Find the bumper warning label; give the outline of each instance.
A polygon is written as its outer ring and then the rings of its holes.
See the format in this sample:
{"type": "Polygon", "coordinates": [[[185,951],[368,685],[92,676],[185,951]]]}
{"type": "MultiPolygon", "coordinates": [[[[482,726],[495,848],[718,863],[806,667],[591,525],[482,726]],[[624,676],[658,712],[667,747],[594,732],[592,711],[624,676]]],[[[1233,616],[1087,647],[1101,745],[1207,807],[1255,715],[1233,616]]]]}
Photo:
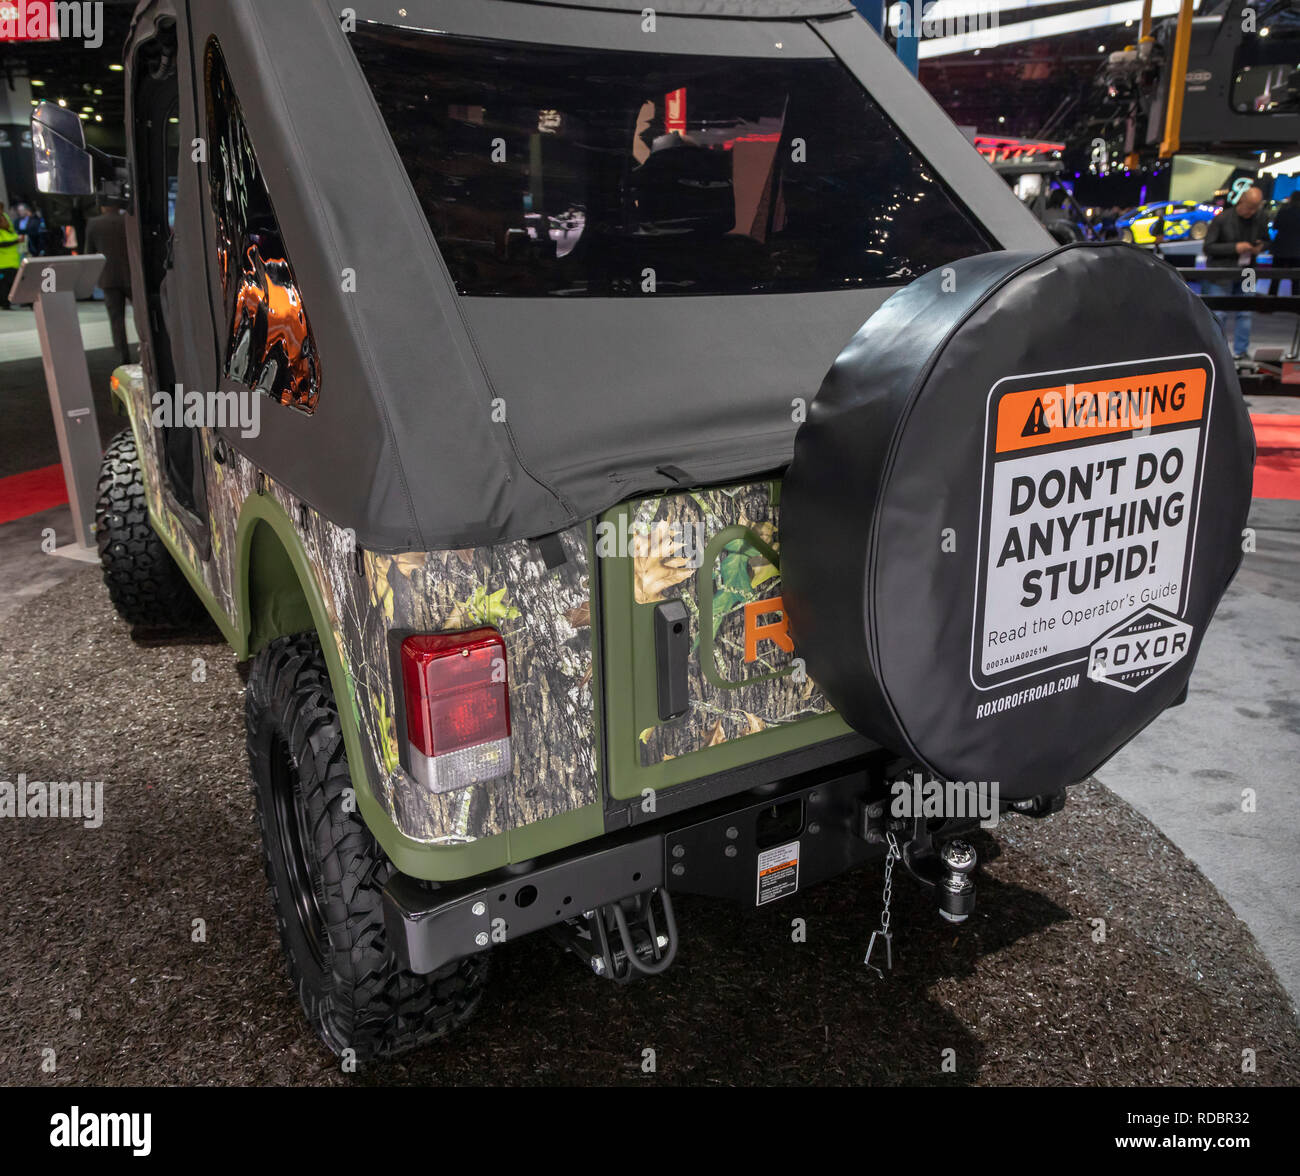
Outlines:
{"type": "Polygon", "coordinates": [[[1184,607],[1199,504],[1206,426],[1212,393],[1212,369],[1208,356],[1183,357],[1010,378],[997,383],[988,399],[971,675],[976,688],[990,689],[1089,660],[1089,649],[1098,638],[1150,605],[1175,618],[1184,607]]]}
{"type": "Polygon", "coordinates": [[[798,888],[798,877],[800,845],[798,841],[761,851],[757,859],[757,894],[756,905],[762,905],[795,892],[798,888]]]}

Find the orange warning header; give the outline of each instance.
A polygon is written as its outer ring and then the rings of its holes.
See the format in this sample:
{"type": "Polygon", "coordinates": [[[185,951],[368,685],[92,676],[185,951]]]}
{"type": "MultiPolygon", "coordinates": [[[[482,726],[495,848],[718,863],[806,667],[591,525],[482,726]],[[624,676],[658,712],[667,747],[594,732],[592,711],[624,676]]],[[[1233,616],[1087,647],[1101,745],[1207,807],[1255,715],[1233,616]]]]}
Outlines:
{"type": "Polygon", "coordinates": [[[1205,409],[1206,371],[1198,367],[1039,388],[1008,393],[1002,397],[997,408],[996,452],[1001,453],[1087,439],[1096,436],[1201,420],[1205,409]]]}

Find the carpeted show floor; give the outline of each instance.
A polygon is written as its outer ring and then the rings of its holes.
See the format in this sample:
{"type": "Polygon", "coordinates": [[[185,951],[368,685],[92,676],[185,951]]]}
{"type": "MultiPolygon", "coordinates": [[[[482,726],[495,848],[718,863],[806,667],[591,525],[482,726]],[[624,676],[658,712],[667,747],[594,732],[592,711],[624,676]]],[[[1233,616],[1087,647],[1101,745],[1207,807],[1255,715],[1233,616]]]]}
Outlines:
{"type": "Polygon", "coordinates": [[[1293,1009],[1244,926],[1195,867],[1143,817],[1095,782],[1074,789],[1066,813],[1041,823],[1018,818],[977,839],[983,861],[978,913],[960,930],[944,924],[901,870],[895,884],[896,971],[883,983],[862,968],[862,954],[879,912],[881,867],[873,866],[758,912],[700,899],[678,902],[683,941],[679,962],[663,978],[622,988],[598,981],[541,935],[502,947],[479,1019],[456,1038],[350,1076],[308,1033],[283,974],[262,873],[244,762],[241,678],[216,636],[163,641],[130,632],[113,614],[92,567],[19,607],[0,631],[0,778],[104,780],[106,817],[100,829],[34,818],[0,821],[0,855],[12,880],[0,900],[0,1084],[598,1083],[735,1084],[1295,1084],[1300,1081],[1300,1037],[1293,1009]],[[807,922],[807,943],[792,943],[791,919],[807,922]],[[943,1050],[955,1050],[956,1074],[941,1071],[943,1050]],[[657,1073],[641,1071],[645,1049],[656,1051],[657,1073]],[[206,943],[192,941],[193,920],[205,920],[206,943]],[[41,1070],[45,1049],[55,1050],[56,1072],[41,1070]],[[1255,1051],[1256,1073],[1242,1073],[1245,1050],[1255,1051]],[[195,681],[195,658],[206,662],[206,681],[195,681]]]}
{"type": "MultiPolygon", "coordinates": [[[[5,362],[0,373],[0,414],[5,442],[0,448],[0,478],[58,465],[60,458],[42,360],[38,354],[5,362]]],[[[106,348],[87,352],[87,363],[102,440],[105,445],[126,424],[114,411],[110,389],[111,375],[121,361],[114,349],[106,348]]],[[[0,510],[5,510],[4,494],[0,491],[0,510]]]]}
{"type": "Polygon", "coordinates": [[[1300,416],[1277,414],[1252,414],[1252,422],[1255,430],[1257,450],[1254,486],[1254,496],[1258,498],[1300,500],[1300,416]]]}

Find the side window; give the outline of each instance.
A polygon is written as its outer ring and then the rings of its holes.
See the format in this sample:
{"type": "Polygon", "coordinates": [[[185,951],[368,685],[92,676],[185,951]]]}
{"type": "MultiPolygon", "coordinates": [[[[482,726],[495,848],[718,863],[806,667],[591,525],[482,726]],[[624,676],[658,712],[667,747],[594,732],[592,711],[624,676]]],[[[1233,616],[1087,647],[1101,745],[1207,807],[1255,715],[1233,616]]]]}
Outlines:
{"type": "Polygon", "coordinates": [[[316,409],[320,392],[321,366],[315,340],[267,187],[219,46],[214,38],[208,44],[205,67],[211,200],[215,220],[218,269],[221,277],[226,335],[223,354],[224,374],[250,389],[263,392],[281,404],[308,414],[316,409]]]}
{"type": "MultiPolygon", "coordinates": [[[[139,46],[134,59],[132,109],[135,140],[135,173],[139,250],[149,331],[147,346],[151,379],[159,389],[171,389],[177,381],[172,342],[175,300],[175,211],[180,171],[180,110],[175,26],[162,25],[157,36],[139,46]]],[[[188,514],[188,524],[200,528],[205,499],[198,430],[179,424],[156,429],[156,441],[166,483],[178,505],[188,514]]]]}

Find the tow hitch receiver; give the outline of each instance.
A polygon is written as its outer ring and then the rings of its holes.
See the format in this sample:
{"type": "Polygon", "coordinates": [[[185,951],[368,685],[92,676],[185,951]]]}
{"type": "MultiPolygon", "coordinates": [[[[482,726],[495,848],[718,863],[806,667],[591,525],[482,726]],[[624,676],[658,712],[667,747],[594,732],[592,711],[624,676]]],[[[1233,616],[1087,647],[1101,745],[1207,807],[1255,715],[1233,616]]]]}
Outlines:
{"type": "Polygon", "coordinates": [[[901,861],[909,873],[926,888],[935,890],[941,917],[953,923],[963,922],[974,911],[976,890],[972,875],[977,863],[977,852],[967,841],[954,839],[937,848],[927,819],[918,818],[911,821],[909,840],[900,840],[909,831],[907,822],[887,815],[885,802],[877,802],[862,809],[860,819],[863,839],[872,844],[887,843],[887,867],[895,860],[901,861]]]}
{"type": "Polygon", "coordinates": [[[624,984],[640,976],[655,975],[667,970],[677,954],[678,935],[670,896],[666,890],[656,889],[605,905],[550,929],[554,938],[583,961],[597,976],[624,984]],[[653,900],[657,893],[662,907],[663,927],[661,931],[653,909],[653,900]]]}
{"type": "Polygon", "coordinates": [[[953,840],[946,843],[940,851],[939,858],[947,874],[939,883],[941,916],[951,922],[958,923],[964,921],[974,909],[977,888],[970,876],[977,863],[976,851],[969,843],[961,840],[953,840]]]}
{"type": "Polygon", "coordinates": [[[953,923],[963,922],[975,908],[975,885],[969,876],[977,862],[976,852],[969,843],[955,839],[946,843],[936,856],[925,820],[917,821],[913,837],[900,849],[896,834],[886,833],[887,849],[880,927],[872,933],[863,963],[883,979],[886,970],[892,970],[892,934],[890,929],[893,867],[895,862],[901,860],[910,873],[927,887],[937,891],[940,916],[953,923]],[[879,942],[884,948],[885,971],[871,961],[879,942]]]}
{"type": "Polygon", "coordinates": [[[924,821],[920,821],[912,839],[902,846],[902,860],[906,869],[926,887],[935,890],[938,899],[940,915],[950,922],[963,923],[975,909],[976,887],[971,875],[977,864],[977,854],[971,843],[956,839],[946,842],[937,852],[924,821]]]}

